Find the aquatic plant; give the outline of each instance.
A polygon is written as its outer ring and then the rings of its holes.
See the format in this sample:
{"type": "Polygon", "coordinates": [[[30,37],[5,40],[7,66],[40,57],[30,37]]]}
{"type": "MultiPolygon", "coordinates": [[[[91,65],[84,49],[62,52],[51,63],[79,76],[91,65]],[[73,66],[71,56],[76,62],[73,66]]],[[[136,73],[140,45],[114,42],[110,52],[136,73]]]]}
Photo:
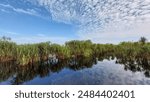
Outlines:
{"type": "Polygon", "coordinates": [[[145,43],[137,42],[121,42],[121,43],[117,45],[111,44],[99,44],[93,43],[89,40],[75,40],[69,41],[67,42],[63,45],[54,44],[50,42],[45,42],[34,44],[24,44],[18,45],[10,40],[10,39],[6,37],[2,37],[4,38],[0,39],[0,62],[3,62],[13,60],[17,62],[17,64],[22,66],[29,65],[35,62],[45,61],[49,60],[50,57],[56,57],[59,61],[71,58],[76,58],[83,57],[87,58],[88,57],[99,58],[100,60],[102,56],[104,56],[108,59],[116,57],[118,58],[123,57],[127,59],[125,60],[136,59],[140,58],[143,59],[150,60],[150,43],[146,42],[145,43]]]}

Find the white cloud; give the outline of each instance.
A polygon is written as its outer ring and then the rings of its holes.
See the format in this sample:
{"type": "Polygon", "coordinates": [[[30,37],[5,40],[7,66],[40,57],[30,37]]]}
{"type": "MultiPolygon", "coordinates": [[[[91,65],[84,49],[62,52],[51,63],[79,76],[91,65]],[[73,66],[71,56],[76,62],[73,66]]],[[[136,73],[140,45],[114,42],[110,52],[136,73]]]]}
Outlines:
{"type": "Polygon", "coordinates": [[[9,36],[7,37],[19,35],[18,33],[10,31],[8,31],[0,29],[0,35],[3,36],[9,36]]]}
{"type": "Polygon", "coordinates": [[[15,11],[21,13],[23,13],[31,15],[35,15],[36,16],[37,15],[38,17],[38,15],[36,11],[32,9],[22,10],[24,9],[12,9],[15,11]]]}
{"type": "Polygon", "coordinates": [[[95,42],[98,43],[118,43],[124,41],[138,41],[140,37],[144,36],[145,37],[150,41],[150,31],[149,26],[150,28],[150,22],[146,22],[146,24],[144,23],[136,23],[134,27],[131,28],[133,29],[123,29],[125,30],[121,29],[120,30],[118,29],[119,30],[110,29],[106,31],[98,31],[93,33],[79,34],[80,38],[83,39],[90,39],[95,42]]]}
{"type": "Polygon", "coordinates": [[[78,33],[82,40],[83,39],[88,38],[93,39],[104,38],[102,39],[114,40],[118,41],[118,39],[127,39],[131,38],[135,39],[140,36],[147,36],[149,39],[150,29],[149,31],[150,17],[150,0],[34,0],[34,3],[44,7],[51,13],[52,17],[53,20],[66,23],[70,23],[77,24],[77,25],[79,29],[78,33]]]}
{"type": "MultiPolygon", "coordinates": [[[[8,4],[0,4],[0,6],[10,9],[16,12],[21,13],[27,14],[35,16],[39,16],[39,14],[33,9],[26,9],[16,8],[8,4]]],[[[6,9],[5,12],[7,11],[6,9]]],[[[3,10],[4,10],[4,9],[3,8],[3,10]]]]}
{"type": "MultiPolygon", "coordinates": [[[[77,26],[79,30],[78,29],[78,34],[81,39],[90,39],[101,42],[101,41],[106,42],[116,42],[122,40],[127,40],[134,39],[134,40],[141,36],[146,36],[149,40],[150,38],[149,36],[150,32],[149,28],[150,24],[150,0],[24,0],[30,2],[38,7],[42,7],[46,9],[52,17],[52,19],[58,22],[73,24],[77,26]]],[[[0,4],[0,6],[2,6],[13,9],[14,11],[31,15],[36,15],[38,14],[34,8],[32,9],[25,9],[15,8],[10,5],[4,5],[0,4]]]]}

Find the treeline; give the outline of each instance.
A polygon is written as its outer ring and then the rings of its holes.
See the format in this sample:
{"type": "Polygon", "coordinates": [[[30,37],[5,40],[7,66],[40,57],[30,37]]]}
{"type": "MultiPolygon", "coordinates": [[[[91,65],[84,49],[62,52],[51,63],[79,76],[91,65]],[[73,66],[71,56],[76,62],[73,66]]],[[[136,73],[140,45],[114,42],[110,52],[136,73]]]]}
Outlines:
{"type": "Polygon", "coordinates": [[[7,37],[0,39],[0,62],[13,61],[15,61],[17,64],[22,66],[34,63],[35,62],[48,60],[50,56],[54,55],[60,60],[62,60],[71,58],[86,57],[84,58],[89,57],[100,58],[100,56],[105,56],[103,55],[110,57],[110,56],[132,58],[145,58],[148,60],[150,60],[150,43],[146,42],[146,38],[142,37],[141,38],[138,42],[123,42],[117,45],[109,44],[97,44],[93,43],[89,40],[80,41],[78,40],[69,41],[67,42],[63,45],[54,44],[50,42],[46,42],[34,44],[27,44],[17,45],[16,43],[12,42],[10,38],[5,38],[7,37]]]}

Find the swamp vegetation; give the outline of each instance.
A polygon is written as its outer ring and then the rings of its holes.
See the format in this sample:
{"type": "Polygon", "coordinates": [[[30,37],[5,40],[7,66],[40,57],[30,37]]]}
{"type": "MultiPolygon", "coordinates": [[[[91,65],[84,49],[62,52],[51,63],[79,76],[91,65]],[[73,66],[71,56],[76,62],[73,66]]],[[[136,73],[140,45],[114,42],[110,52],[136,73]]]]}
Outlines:
{"type": "MultiPolygon", "coordinates": [[[[75,84],[83,82],[83,84],[94,84],[105,84],[104,82],[97,83],[99,79],[98,77],[102,77],[101,79],[108,80],[106,84],[110,81],[121,78],[119,81],[114,81],[110,84],[116,83],[123,84],[132,84],[130,83],[119,83],[123,78],[122,74],[117,76],[116,72],[118,71],[117,66],[123,66],[123,70],[127,71],[136,72],[142,73],[146,78],[150,78],[150,44],[143,36],[138,42],[122,42],[116,45],[114,44],[99,44],[93,43],[89,40],[81,41],[77,40],[69,41],[62,45],[54,44],[50,42],[45,42],[34,44],[23,44],[19,45],[12,41],[8,38],[0,38],[0,83],[11,80],[11,84],[23,84],[38,77],[43,78],[53,75],[53,73],[57,73],[64,72],[69,74],[63,74],[69,76],[65,78],[76,78],[73,80],[78,80],[75,84]],[[107,60],[110,65],[109,69],[106,64],[102,70],[99,69],[103,66],[98,64],[106,60],[107,60]],[[85,79],[80,80],[77,77],[80,71],[84,72],[85,79]],[[108,76],[116,79],[108,78],[108,79],[103,76],[103,71],[106,71],[106,73],[113,72],[108,76]],[[72,77],[71,76],[74,72],[70,71],[65,72],[66,69],[72,70],[78,73],[76,76],[72,77]],[[92,73],[92,68],[94,74],[89,74],[90,77],[86,76],[87,72],[92,73]],[[111,66],[112,62],[115,63],[115,67],[111,66]],[[99,68],[93,68],[93,64],[99,68]],[[92,77],[96,77],[96,78],[92,79],[92,77]],[[108,72],[107,67],[109,70],[108,72]],[[83,70],[88,69],[90,70],[83,70]]],[[[150,79],[136,79],[148,85],[150,81],[144,81],[150,79]]],[[[61,83],[67,84],[67,82],[73,84],[72,80],[67,79],[69,81],[61,83]]],[[[135,81],[134,83],[135,79],[132,80],[133,84],[140,84],[135,81]]],[[[139,74],[135,74],[135,78],[141,78],[136,76],[139,74]]],[[[62,74],[58,75],[62,78],[62,74]]],[[[53,77],[49,78],[53,80],[53,77]]],[[[54,78],[55,81],[58,78],[54,78]]],[[[59,79],[58,82],[62,82],[59,79]]],[[[53,84],[52,82],[47,84],[53,84]]],[[[66,80],[64,78],[62,81],[66,80]]],[[[38,81],[41,82],[43,81],[38,81]]],[[[55,83],[58,84],[60,83],[55,83]]]]}
{"type": "Polygon", "coordinates": [[[63,45],[54,44],[50,42],[45,42],[34,44],[27,44],[17,45],[16,43],[12,42],[10,38],[4,37],[0,39],[0,62],[4,62],[13,61],[19,66],[31,65],[36,62],[41,62],[49,60],[51,56],[52,57],[55,56],[59,61],[67,59],[82,57],[89,57],[98,58],[104,55],[109,57],[113,56],[114,57],[121,58],[119,57],[124,58],[129,61],[132,59],[134,64],[135,61],[144,60],[148,60],[147,64],[150,64],[150,43],[148,42],[146,42],[146,38],[142,37],[141,38],[138,42],[121,42],[121,43],[117,45],[109,44],[97,44],[93,43],[89,40],[81,41],[77,40],[69,41],[67,42],[63,45]]]}

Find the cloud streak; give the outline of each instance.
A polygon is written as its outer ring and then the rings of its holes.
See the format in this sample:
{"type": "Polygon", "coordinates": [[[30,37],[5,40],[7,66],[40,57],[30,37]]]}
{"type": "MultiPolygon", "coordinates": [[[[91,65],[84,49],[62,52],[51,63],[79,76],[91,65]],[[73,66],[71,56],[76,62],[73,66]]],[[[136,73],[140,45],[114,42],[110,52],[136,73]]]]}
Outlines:
{"type": "Polygon", "coordinates": [[[4,5],[6,4],[0,4],[0,6],[4,7],[8,9],[10,9],[16,12],[21,13],[27,14],[35,16],[36,16],[40,15],[33,9],[28,9],[24,10],[26,9],[16,8],[8,4],[4,5]]]}

